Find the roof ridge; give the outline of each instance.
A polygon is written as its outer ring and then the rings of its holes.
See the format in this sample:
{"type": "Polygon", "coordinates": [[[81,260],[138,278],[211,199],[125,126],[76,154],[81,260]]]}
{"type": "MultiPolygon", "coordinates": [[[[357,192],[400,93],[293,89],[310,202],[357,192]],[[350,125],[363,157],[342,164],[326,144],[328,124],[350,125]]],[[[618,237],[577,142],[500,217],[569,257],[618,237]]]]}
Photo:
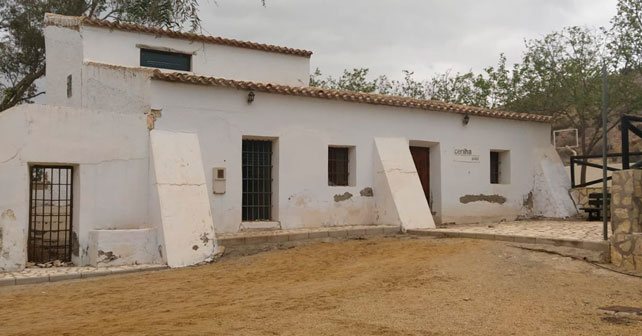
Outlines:
{"type": "Polygon", "coordinates": [[[445,102],[441,101],[389,95],[313,87],[297,87],[278,84],[236,80],[207,76],[203,76],[177,72],[165,72],[155,69],[152,74],[152,78],[165,81],[217,86],[287,95],[320,98],[370,104],[412,108],[472,115],[495,118],[541,122],[551,122],[552,116],[498,110],[445,102]]]}
{"type": "Polygon", "coordinates": [[[56,14],[45,13],[45,25],[54,25],[68,27],[84,25],[107,28],[116,30],[129,31],[159,35],[173,38],[184,39],[242,48],[279,53],[297,56],[310,57],[313,52],[306,50],[279,46],[268,44],[246,41],[207,35],[177,31],[146,26],[128,23],[112,21],[95,18],[91,18],[84,16],[68,16],[56,14]]]}

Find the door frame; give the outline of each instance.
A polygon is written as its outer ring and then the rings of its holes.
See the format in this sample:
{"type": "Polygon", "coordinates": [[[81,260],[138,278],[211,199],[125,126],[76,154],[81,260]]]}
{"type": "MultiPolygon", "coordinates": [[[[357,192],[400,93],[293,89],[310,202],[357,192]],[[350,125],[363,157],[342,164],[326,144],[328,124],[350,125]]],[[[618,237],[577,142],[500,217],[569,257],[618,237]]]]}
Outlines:
{"type": "Polygon", "coordinates": [[[442,216],[442,197],[441,192],[442,186],[441,145],[439,142],[422,140],[409,140],[409,147],[425,147],[429,149],[429,176],[430,200],[427,200],[436,224],[440,224],[442,216]]]}

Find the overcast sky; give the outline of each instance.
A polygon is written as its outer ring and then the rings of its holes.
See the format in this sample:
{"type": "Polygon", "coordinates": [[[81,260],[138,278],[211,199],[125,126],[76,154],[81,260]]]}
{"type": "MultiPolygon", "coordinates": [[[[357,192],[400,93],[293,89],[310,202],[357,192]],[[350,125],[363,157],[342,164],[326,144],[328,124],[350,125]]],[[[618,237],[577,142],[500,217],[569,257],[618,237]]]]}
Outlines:
{"type": "Polygon", "coordinates": [[[616,13],[616,0],[395,0],[267,0],[267,6],[263,8],[258,0],[201,0],[201,15],[205,34],[312,50],[311,71],[318,67],[326,74],[337,76],[346,68],[369,67],[373,75],[385,74],[394,79],[401,79],[401,69],[414,70],[418,78],[429,78],[432,74],[452,69],[456,72],[481,71],[484,67],[496,64],[499,54],[504,51],[510,63],[518,61],[523,50],[524,39],[538,38],[552,31],[571,25],[608,26],[610,18],[616,13]]]}

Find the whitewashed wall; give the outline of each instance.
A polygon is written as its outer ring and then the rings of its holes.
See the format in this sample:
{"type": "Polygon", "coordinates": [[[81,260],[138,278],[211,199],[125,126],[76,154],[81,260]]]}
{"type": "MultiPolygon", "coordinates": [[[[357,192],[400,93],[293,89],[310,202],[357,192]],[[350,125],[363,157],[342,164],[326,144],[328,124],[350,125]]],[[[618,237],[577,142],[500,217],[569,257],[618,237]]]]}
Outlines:
{"type": "MultiPolygon", "coordinates": [[[[362,224],[374,223],[373,198],[360,196],[360,191],[373,185],[374,137],[400,137],[433,145],[431,154],[432,176],[440,176],[439,183],[432,183],[431,188],[436,200],[432,210],[439,221],[463,223],[489,220],[514,219],[520,215],[534,186],[536,169],[542,159],[536,149],[549,147],[550,124],[474,117],[466,127],[462,123],[462,116],[457,114],[342,102],[321,99],[286,96],[258,92],[254,103],[246,104],[247,92],[221,88],[152,81],[152,107],[162,109],[164,115],[155,123],[158,129],[198,133],[202,148],[204,169],[209,173],[213,167],[227,167],[227,192],[223,195],[212,195],[212,209],[217,231],[237,231],[241,220],[241,146],[244,135],[278,138],[278,192],[274,199],[283,228],[362,224]],[[356,147],[356,185],[348,187],[331,187],[327,185],[327,145],[348,145],[356,147]],[[490,185],[490,149],[495,150],[510,150],[511,184],[490,185]],[[459,198],[468,195],[497,195],[507,198],[503,204],[480,201],[463,204],[459,198]],[[481,158],[479,163],[456,162],[454,152],[455,148],[469,148],[481,158]],[[335,202],[333,196],[350,192],[354,196],[347,201],[335,202]]],[[[207,187],[211,193],[211,177],[207,187]]]]}
{"type": "Polygon", "coordinates": [[[21,105],[0,113],[0,134],[2,138],[0,149],[0,227],[2,239],[0,254],[0,271],[23,268],[26,261],[27,236],[29,219],[29,165],[37,163],[74,165],[74,196],[73,231],[78,243],[73,255],[74,264],[83,265],[89,262],[87,253],[89,231],[96,229],[138,229],[148,227],[148,133],[143,115],[137,116],[107,112],[100,112],[45,105],[21,105]]]}
{"type": "MultiPolygon", "coordinates": [[[[241,225],[241,146],[243,137],[274,139],[274,219],[280,221],[283,228],[294,228],[378,223],[375,197],[360,192],[374,187],[375,138],[403,138],[413,145],[430,147],[432,208],[436,222],[455,222],[460,223],[514,219],[521,215],[564,214],[562,210],[553,212],[538,208],[543,203],[537,197],[551,191],[546,182],[567,180],[567,175],[551,177],[558,169],[542,169],[560,163],[546,156],[550,151],[550,125],[542,123],[475,117],[465,127],[459,114],[271,94],[257,92],[255,102],[249,105],[246,91],[149,80],[148,71],[122,67],[138,67],[139,53],[138,44],[171,48],[196,53],[194,57],[194,74],[301,86],[308,84],[309,58],[207,44],[101,28],[83,27],[79,30],[51,26],[46,29],[48,65],[55,67],[47,75],[47,85],[52,87],[50,101],[55,104],[102,110],[121,116],[127,115],[142,123],[150,108],[163,110],[155,129],[198,134],[216,232],[236,232],[241,225]],[[356,184],[348,187],[329,187],[327,181],[327,149],[329,145],[353,146],[356,160],[356,184]],[[510,184],[490,184],[490,150],[510,151],[510,184]],[[212,196],[212,171],[214,167],[227,167],[227,193],[212,196]],[[464,162],[455,153],[455,149],[467,149],[480,158],[476,163],[464,162]],[[73,94],[71,98],[66,97],[66,75],[74,73],[73,94]]],[[[108,121],[105,125],[85,125],[86,134],[96,127],[91,136],[104,138],[95,144],[103,150],[121,142],[137,141],[135,148],[148,141],[138,137],[148,133],[143,125],[137,131],[122,129],[108,121]]],[[[150,173],[146,171],[126,180],[131,183],[126,188],[142,188],[133,195],[149,197],[150,173]]],[[[105,186],[121,176],[110,169],[98,171],[79,170],[93,180],[105,179],[105,186]]],[[[129,214],[130,208],[118,205],[119,193],[102,196],[108,205],[117,204],[116,210],[129,214]]],[[[84,126],[77,121],[56,121],[51,126],[66,123],[62,128],[84,126]]],[[[147,221],[157,222],[158,211],[149,207],[147,221]]],[[[116,163],[122,161],[122,152],[110,152],[116,163]]],[[[106,213],[105,221],[120,217],[106,213]]],[[[104,228],[100,221],[92,227],[104,228]]],[[[90,197],[79,202],[94,202],[90,197]]]]}
{"type": "Polygon", "coordinates": [[[49,25],[45,29],[47,72],[45,77],[47,103],[53,105],[75,107],[94,110],[113,111],[118,113],[141,114],[149,112],[149,72],[101,63],[96,64],[88,61],[85,56],[87,49],[82,46],[87,37],[80,31],[72,28],[49,25]],[[72,75],[71,96],[67,94],[67,77],[72,75]]]}
{"type": "Polygon", "coordinates": [[[96,27],[83,26],[81,30],[85,61],[89,61],[133,67],[140,66],[140,49],[135,45],[140,44],[149,46],[170,48],[185,52],[195,53],[192,57],[192,72],[198,75],[211,76],[241,80],[275,83],[296,86],[308,86],[310,58],[306,57],[205,43],[199,42],[192,42],[185,40],[140,33],[128,32],[96,27]]]}
{"type": "Polygon", "coordinates": [[[46,70],[45,85],[47,103],[55,105],[80,107],[82,105],[80,88],[82,79],[81,75],[83,60],[82,37],[79,31],[65,27],[53,26],[54,25],[45,27],[46,70]],[[67,76],[72,75],[72,97],[67,97],[67,76]]]}

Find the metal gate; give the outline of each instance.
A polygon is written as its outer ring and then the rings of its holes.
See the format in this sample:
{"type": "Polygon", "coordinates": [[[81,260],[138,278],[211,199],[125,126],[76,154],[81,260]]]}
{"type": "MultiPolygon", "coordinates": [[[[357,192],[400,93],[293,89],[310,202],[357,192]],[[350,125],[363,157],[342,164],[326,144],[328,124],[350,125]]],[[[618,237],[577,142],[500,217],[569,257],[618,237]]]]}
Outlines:
{"type": "Polygon", "coordinates": [[[259,140],[243,140],[242,147],[242,173],[243,183],[242,206],[242,221],[267,221],[271,220],[272,196],[272,142],[259,140]]]}
{"type": "Polygon", "coordinates": [[[30,168],[30,209],[28,241],[28,258],[29,262],[44,263],[56,260],[65,261],[71,261],[72,244],[73,180],[73,166],[45,166],[37,165],[30,168]]]}

